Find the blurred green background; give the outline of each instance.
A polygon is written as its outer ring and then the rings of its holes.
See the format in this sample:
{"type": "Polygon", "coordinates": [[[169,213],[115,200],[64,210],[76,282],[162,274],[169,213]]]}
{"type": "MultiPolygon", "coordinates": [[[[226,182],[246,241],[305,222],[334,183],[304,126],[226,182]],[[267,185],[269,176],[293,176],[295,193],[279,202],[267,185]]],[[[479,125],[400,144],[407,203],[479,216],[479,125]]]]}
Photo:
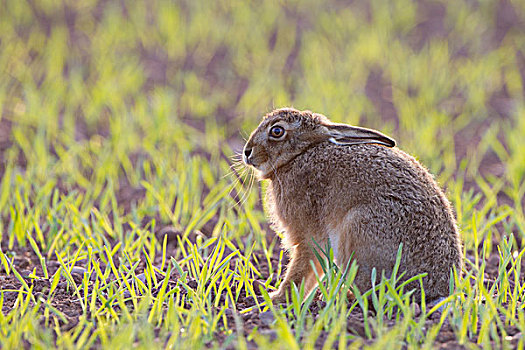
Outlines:
{"type": "MultiPolygon", "coordinates": [[[[0,13],[0,155],[4,189],[25,181],[23,193],[38,193],[43,188],[59,187],[63,193],[78,189],[86,205],[96,203],[101,212],[111,201],[102,194],[110,187],[117,195],[117,206],[126,208],[145,197],[142,181],[156,173],[155,188],[167,192],[165,203],[169,208],[180,196],[181,186],[196,181],[184,198],[189,203],[185,218],[171,216],[171,220],[185,228],[194,209],[227,171],[227,157],[242,149],[243,139],[257,124],[261,116],[275,107],[292,106],[325,114],[334,120],[376,128],[393,136],[404,149],[418,157],[448,189],[454,201],[472,187],[491,202],[513,206],[523,218],[525,130],[524,97],[525,66],[524,1],[391,1],[85,1],[4,1],[0,13]],[[194,166],[197,179],[180,175],[194,166]]],[[[2,192],[0,210],[6,215],[13,192],[2,192]]],[[[150,216],[159,205],[153,201],[150,216]]],[[[457,208],[460,222],[463,208],[457,208]]]]}

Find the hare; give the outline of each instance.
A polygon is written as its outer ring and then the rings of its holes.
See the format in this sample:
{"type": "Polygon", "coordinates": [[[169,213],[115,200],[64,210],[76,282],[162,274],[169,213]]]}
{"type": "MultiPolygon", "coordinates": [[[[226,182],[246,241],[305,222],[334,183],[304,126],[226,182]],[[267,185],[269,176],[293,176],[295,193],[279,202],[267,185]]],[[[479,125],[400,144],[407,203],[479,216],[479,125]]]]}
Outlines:
{"type": "MultiPolygon", "coordinates": [[[[371,272],[375,267],[380,277],[383,270],[388,277],[393,270],[399,245],[403,243],[400,272],[406,271],[405,279],[426,272],[423,282],[427,302],[448,296],[451,269],[456,268],[460,273],[463,262],[460,238],[453,213],[446,197],[429,172],[411,156],[398,149],[394,140],[377,131],[343,124],[337,124],[320,114],[283,107],[267,114],[247,142],[243,151],[243,163],[256,169],[259,179],[269,179],[267,191],[267,208],[276,229],[283,231],[283,247],[291,251],[291,257],[282,285],[271,296],[274,301],[284,302],[293,282],[298,286],[304,281],[306,290],[310,291],[317,283],[310,260],[314,262],[319,274],[323,274],[313,251],[314,240],[322,247],[330,242],[337,266],[345,267],[351,257],[356,260],[359,268],[354,283],[362,293],[371,288],[371,272]]],[[[418,281],[408,285],[414,289],[417,303],[421,295],[418,281]]]]}

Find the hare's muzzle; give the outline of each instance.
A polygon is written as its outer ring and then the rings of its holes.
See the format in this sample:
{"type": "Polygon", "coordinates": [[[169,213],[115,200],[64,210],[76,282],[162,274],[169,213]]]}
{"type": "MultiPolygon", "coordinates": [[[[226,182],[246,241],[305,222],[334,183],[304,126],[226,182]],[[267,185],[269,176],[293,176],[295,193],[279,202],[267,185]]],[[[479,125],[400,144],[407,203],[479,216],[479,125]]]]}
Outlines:
{"type": "Polygon", "coordinates": [[[249,165],[253,165],[252,160],[251,162],[252,148],[248,147],[245,147],[243,151],[243,160],[245,164],[249,165]]]}

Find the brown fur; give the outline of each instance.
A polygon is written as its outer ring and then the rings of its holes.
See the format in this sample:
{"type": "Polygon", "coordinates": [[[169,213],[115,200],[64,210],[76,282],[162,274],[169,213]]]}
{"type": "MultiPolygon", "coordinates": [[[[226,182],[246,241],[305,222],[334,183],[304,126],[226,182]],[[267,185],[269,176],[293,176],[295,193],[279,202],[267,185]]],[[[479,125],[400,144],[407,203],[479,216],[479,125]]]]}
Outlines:
{"type": "MultiPolygon", "coordinates": [[[[245,162],[259,170],[259,178],[271,180],[267,192],[269,212],[275,225],[284,232],[284,247],[291,250],[291,259],[282,286],[271,296],[275,300],[283,300],[292,283],[299,285],[304,280],[308,291],[316,284],[310,260],[318,264],[311,248],[313,239],[323,246],[331,235],[337,238],[337,264],[344,267],[353,252],[359,268],[355,283],[362,293],[371,287],[370,279],[372,268],[377,268],[379,277],[382,270],[389,276],[394,265],[399,244],[403,243],[400,271],[406,271],[406,278],[422,273],[429,273],[423,280],[427,301],[448,295],[450,270],[455,267],[461,272],[462,252],[459,234],[449,202],[428,171],[411,156],[396,148],[390,148],[382,145],[394,146],[395,142],[379,132],[372,130],[331,123],[326,117],[311,112],[292,109],[280,109],[268,114],[251,136],[245,147],[245,162]],[[276,124],[286,129],[286,135],[280,140],[271,139],[268,135],[270,128],[276,124]]],[[[409,286],[418,289],[418,283],[409,286]]],[[[416,291],[417,298],[421,291],[416,291]]]]}

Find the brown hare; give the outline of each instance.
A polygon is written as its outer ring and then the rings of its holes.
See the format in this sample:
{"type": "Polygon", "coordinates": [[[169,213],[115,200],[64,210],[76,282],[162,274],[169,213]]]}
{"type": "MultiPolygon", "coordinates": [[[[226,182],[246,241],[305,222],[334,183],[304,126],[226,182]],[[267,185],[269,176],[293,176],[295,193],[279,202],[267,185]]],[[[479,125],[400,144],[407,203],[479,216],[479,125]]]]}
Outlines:
{"type": "MultiPolygon", "coordinates": [[[[395,141],[377,131],[343,124],[332,123],[323,115],[284,107],[267,114],[245,144],[243,159],[246,164],[255,168],[260,179],[268,179],[268,210],[274,225],[284,233],[283,246],[291,251],[291,258],[283,281],[278,290],[271,295],[274,301],[284,301],[293,283],[300,285],[303,279],[308,292],[315,286],[316,280],[310,261],[320,268],[312,248],[314,239],[322,247],[330,241],[337,265],[344,268],[352,255],[359,266],[355,284],[362,293],[371,288],[371,271],[375,267],[380,277],[382,270],[388,277],[394,266],[399,245],[403,243],[400,272],[406,271],[406,279],[421,273],[428,273],[423,282],[427,302],[448,296],[451,269],[455,267],[459,273],[462,267],[462,251],[460,239],[451,207],[443,192],[426,169],[411,156],[395,147],[395,141]]],[[[413,283],[416,300],[420,297],[419,283],[413,283]]]]}

